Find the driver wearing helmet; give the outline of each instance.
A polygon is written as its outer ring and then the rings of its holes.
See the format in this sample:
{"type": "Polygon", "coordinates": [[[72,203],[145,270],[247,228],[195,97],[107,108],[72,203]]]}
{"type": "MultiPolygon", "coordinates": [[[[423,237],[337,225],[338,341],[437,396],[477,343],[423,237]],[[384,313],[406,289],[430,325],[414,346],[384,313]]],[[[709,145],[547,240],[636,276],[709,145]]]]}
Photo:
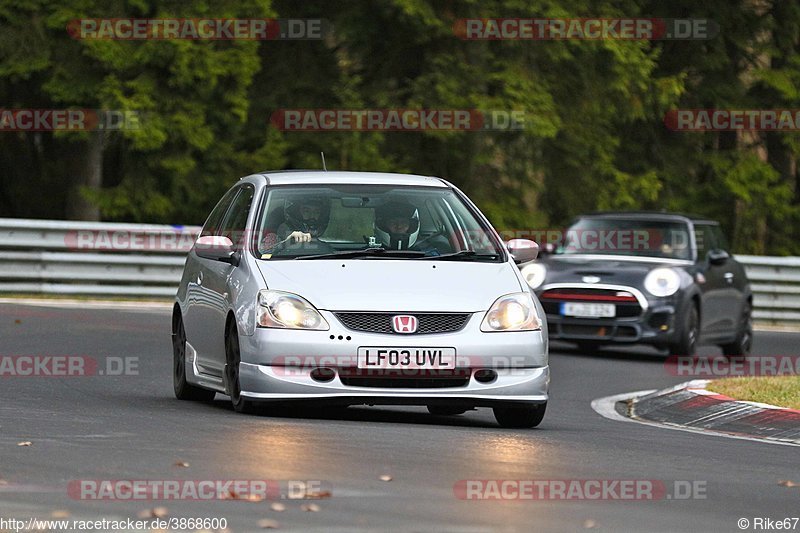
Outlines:
{"type": "Polygon", "coordinates": [[[376,213],[374,225],[374,233],[385,249],[404,250],[409,249],[416,243],[419,233],[420,226],[419,221],[419,214],[417,208],[405,201],[392,200],[376,209],[376,213]]]}
{"type": "Polygon", "coordinates": [[[329,220],[330,212],[330,204],[323,199],[316,197],[304,197],[294,200],[287,200],[284,209],[284,221],[278,228],[277,232],[279,241],[286,241],[290,240],[295,243],[310,242],[312,238],[316,238],[325,231],[329,220]]]}
{"type": "Polygon", "coordinates": [[[439,248],[446,249],[450,246],[437,234],[419,241],[420,225],[419,210],[406,200],[392,200],[375,209],[374,235],[384,248],[394,250],[412,250],[423,251],[428,255],[441,255],[439,248]]]}

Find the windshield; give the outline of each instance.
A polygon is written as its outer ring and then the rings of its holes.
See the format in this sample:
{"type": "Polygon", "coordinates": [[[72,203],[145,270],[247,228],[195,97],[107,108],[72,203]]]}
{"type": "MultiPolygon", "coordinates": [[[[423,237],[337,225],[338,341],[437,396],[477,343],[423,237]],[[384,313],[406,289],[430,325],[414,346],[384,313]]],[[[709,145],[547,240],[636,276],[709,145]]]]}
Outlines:
{"type": "Polygon", "coordinates": [[[570,226],[564,234],[556,249],[557,254],[581,254],[604,255],[641,256],[657,258],[691,260],[691,250],[687,225],[681,222],[638,220],[621,218],[617,219],[605,218],[585,218],[570,226]]]}
{"type": "Polygon", "coordinates": [[[259,258],[266,260],[297,259],[368,259],[387,258],[408,260],[430,258],[466,261],[502,261],[502,254],[492,230],[484,226],[453,191],[447,188],[364,185],[341,186],[281,186],[270,188],[256,234],[259,238],[255,248],[259,258]]]}

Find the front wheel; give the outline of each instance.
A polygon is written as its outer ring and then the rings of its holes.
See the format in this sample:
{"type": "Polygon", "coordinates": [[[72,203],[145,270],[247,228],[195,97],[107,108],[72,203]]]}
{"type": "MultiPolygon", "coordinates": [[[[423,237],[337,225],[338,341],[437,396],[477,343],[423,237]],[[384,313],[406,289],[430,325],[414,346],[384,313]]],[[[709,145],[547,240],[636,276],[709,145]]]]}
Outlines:
{"type": "Polygon", "coordinates": [[[547,403],[508,407],[496,407],[493,409],[496,420],[501,427],[508,428],[530,428],[538,426],[543,419],[546,409],[547,403]]]}
{"type": "Polygon", "coordinates": [[[670,355],[688,356],[692,356],[696,354],[697,348],[697,342],[699,335],[700,328],[699,319],[699,313],[696,305],[692,301],[689,305],[683,319],[683,323],[679,333],[679,340],[669,346],[670,355]]]}
{"type": "Polygon", "coordinates": [[[236,412],[249,414],[256,412],[256,404],[241,395],[241,388],[239,376],[239,366],[241,361],[239,345],[238,332],[235,324],[232,320],[225,338],[226,359],[225,374],[227,391],[230,396],[233,407],[236,412]]]}
{"type": "Polygon", "coordinates": [[[738,356],[745,356],[749,355],[752,347],[753,334],[752,317],[752,306],[750,302],[746,302],[739,323],[735,340],[728,344],[720,345],[724,354],[729,357],[738,356]]]}
{"type": "Polygon", "coordinates": [[[176,397],[181,400],[194,401],[203,401],[207,402],[213,400],[216,393],[213,391],[194,386],[188,383],[186,379],[186,361],[185,357],[186,345],[186,336],[182,318],[178,315],[175,319],[174,331],[172,336],[173,350],[173,379],[174,393],[176,397]]]}

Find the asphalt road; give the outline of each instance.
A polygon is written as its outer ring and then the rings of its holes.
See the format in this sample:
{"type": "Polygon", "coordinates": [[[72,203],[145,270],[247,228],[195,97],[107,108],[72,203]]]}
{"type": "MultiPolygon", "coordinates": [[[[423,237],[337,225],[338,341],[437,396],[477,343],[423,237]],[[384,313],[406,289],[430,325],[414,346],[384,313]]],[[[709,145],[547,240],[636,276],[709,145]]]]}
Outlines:
{"type": "MultiPolygon", "coordinates": [[[[781,486],[780,480],[800,481],[797,448],[682,432],[605,419],[590,408],[592,399],[637,390],[665,387],[683,381],[664,370],[664,357],[646,349],[580,355],[564,345],[551,349],[552,396],[544,422],[535,430],[501,430],[489,410],[483,409],[455,417],[433,417],[421,408],[352,407],[340,413],[272,413],[260,416],[237,415],[221,395],[212,405],[181,402],[172,397],[169,310],[133,311],[0,305],[0,355],[82,355],[97,359],[103,369],[107,358],[138,358],[138,375],[75,377],[0,377],[0,483],[0,518],[46,518],[56,511],[67,511],[72,519],[127,518],[156,507],[165,507],[170,517],[225,517],[232,531],[259,531],[259,519],[276,519],[281,530],[368,531],[582,531],[588,528],[607,531],[739,531],[737,519],[800,517],[800,487],[781,486]],[[332,497],[316,501],[319,511],[303,511],[301,501],[284,501],[285,512],[270,511],[270,502],[225,501],[82,501],[68,496],[69,481],[82,479],[188,480],[268,479],[279,480],[323,480],[332,486],[332,497]],[[705,487],[705,499],[642,501],[478,501],[457,499],[453,487],[466,479],[593,479],[662,480],[671,488],[673,480],[694,481],[705,487]]],[[[761,354],[799,354],[800,335],[757,332],[754,352],[761,354]]]]}

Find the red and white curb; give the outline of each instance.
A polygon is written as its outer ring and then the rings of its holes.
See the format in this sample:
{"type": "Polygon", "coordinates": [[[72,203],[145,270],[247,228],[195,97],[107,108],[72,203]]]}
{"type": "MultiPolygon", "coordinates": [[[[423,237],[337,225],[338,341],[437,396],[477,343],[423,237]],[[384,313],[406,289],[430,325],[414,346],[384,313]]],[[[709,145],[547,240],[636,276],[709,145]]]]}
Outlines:
{"type": "Polygon", "coordinates": [[[661,391],[641,391],[597,399],[592,402],[592,408],[601,415],[614,420],[634,422],[666,428],[718,436],[787,445],[800,445],[800,410],[784,408],[753,402],[741,401],[706,390],[710,380],[694,380],[661,391]]]}

